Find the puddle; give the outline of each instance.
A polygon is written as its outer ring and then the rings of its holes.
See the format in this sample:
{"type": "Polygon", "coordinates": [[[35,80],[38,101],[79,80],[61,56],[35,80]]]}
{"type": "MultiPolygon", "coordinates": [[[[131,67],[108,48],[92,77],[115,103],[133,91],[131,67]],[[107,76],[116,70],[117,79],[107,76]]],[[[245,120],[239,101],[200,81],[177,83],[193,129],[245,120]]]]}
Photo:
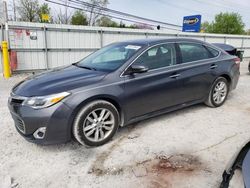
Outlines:
{"type": "Polygon", "coordinates": [[[197,157],[191,155],[187,155],[181,154],[179,155],[173,155],[167,158],[168,157],[162,156],[157,156],[157,158],[150,162],[152,166],[151,168],[152,172],[159,173],[166,173],[178,171],[183,172],[191,172],[200,169],[202,164],[197,157]]]}
{"type": "Polygon", "coordinates": [[[173,179],[183,178],[187,178],[194,175],[198,172],[204,171],[209,172],[204,166],[198,157],[192,155],[188,155],[182,154],[172,155],[168,157],[163,155],[156,155],[156,157],[148,159],[143,161],[128,165],[123,165],[116,167],[104,167],[104,163],[103,159],[105,158],[107,159],[109,151],[107,151],[107,155],[102,156],[99,164],[95,163],[95,165],[91,168],[92,169],[88,172],[97,176],[111,175],[122,175],[125,173],[133,173],[135,178],[139,178],[149,187],[172,187],[173,179]]]}
{"type": "Polygon", "coordinates": [[[181,182],[179,181],[185,182],[184,178],[190,178],[188,177],[193,176],[197,173],[203,171],[207,171],[202,163],[199,159],[198,157],[190,155],[180,154],[178,155],[173,155],[169,157],[163,156],[158,156],[154,159],[145,163],[144,165],[148,172],[146,179],[145,177],[146,184],[150,187],[154,188],[155,187],[162,187],[166,188],[171,187],[176,187],[173,185],[177,182],[181,182]]]}

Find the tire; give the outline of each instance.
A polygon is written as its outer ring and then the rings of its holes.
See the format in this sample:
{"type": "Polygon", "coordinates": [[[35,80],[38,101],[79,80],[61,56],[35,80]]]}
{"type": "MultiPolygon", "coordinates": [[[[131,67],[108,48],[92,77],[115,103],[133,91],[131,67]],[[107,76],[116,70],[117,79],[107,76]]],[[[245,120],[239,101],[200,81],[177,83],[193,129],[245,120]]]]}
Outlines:
{"type": "Polygon", "coordinates": [[[250,73],[250,63],[249,61],[248,70],[250,73]]]}
{"type": "Polygon", "coordinates": [[[106,101],[102,100],[97,100],[99,101],[94,101],[81,108],[74,120],[73,127],[73,134],[75,138],[79,143],[83,145],[94,146],[99,146],[104,144],[108,142],[115,134],[119,126],[119,114],[117,110],[114,105],[106,101]]]}
{"type": "Polygon", "coordinates": [[[220,77],[216,79],[212,86],[210,90],[209,95],[205,103],[207,106],[215,108],[218,107],[222,106],[226,100],[229,92],[229,84],[227,80],[223,77],[220,77]],[[224,84],[225,89],[224,90],[220,90],[218,94],[217,93],[217,97],[219,94],[221,100],[219,100],[218,96],[217,99],[214,96],[217,91],[222,85],[219,84],[224,84]]]}

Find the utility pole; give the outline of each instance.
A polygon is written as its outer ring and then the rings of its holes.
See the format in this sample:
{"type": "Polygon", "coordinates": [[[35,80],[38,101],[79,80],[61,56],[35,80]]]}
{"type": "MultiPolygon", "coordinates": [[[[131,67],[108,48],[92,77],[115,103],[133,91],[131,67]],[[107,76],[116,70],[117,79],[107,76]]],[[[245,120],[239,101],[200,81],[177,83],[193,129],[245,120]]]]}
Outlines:
{"type": "Polygon", "coordinates": [[[8,29],[8,13],[7,4],[7,0],[3,0],[3,4],[4,14],[4,22],[2,23],[5,23],[5,41],[9,42],[8,29]]]}

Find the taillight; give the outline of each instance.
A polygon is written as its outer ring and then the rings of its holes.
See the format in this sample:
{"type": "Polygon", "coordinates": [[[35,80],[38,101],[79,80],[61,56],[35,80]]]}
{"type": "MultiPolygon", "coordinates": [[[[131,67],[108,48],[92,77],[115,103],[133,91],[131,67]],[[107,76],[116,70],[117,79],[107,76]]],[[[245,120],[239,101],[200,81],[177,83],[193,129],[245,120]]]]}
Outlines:
{"type": "Polygon", "coordinates": [[[237,67],[240,68],[240,62],[241,62],[240,58],[235,58],[234,61],[237,67]]]}

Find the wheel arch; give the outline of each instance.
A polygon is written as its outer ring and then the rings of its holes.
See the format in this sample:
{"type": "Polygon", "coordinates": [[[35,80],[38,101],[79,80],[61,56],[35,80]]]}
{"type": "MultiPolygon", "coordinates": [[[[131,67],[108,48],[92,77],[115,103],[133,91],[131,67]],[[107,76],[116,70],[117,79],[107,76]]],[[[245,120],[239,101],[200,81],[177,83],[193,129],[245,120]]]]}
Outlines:
{"type": "Polygon", "coordinates": [[[232,78],[227,74],[223,74],[218,77],[223,77],[227,80],[230,85],[232,81],[232,78]]]}
{"type": "Polygon", "coordinates": [[[121,105],[116,98],[110,95],[96,95],[98,96],[94,96],[80,102],[75,108],[72,113],[71,118],[69,124],[71,125],[69,126],[72,131],[72,125],[73,127],[74,120],[77,114],[80,110],[81,108],[85,106],[91,102],[99,100],[103,100],[109,102],[113,105],[114,105],[117,110],[119,114],[120,127],[124,125],[124,113],[122,109],[121,105]]]}
{"type": "Polygon", "coordinates": [[[232,77],[231,79],[230,75],[226,74],[222,74],[219,76],[217,77],[222,77],[226,79],[228,82],[229,89],[231,92],[232,82],[232,77]]]}

